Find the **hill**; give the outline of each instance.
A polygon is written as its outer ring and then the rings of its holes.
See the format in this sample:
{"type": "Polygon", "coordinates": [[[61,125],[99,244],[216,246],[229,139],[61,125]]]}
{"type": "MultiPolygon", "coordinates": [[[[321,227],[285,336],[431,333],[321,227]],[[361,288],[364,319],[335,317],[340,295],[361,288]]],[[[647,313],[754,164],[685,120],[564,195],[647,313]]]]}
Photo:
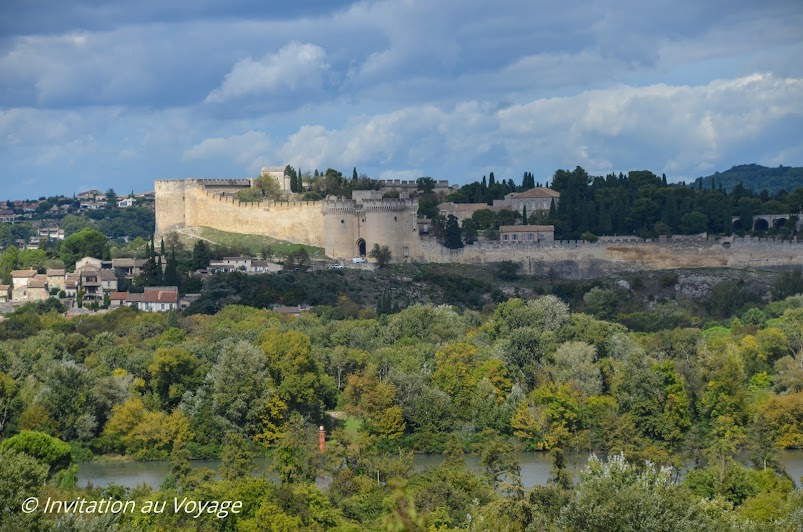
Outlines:
{"type": "Polygon", "coordinates": [[[756,192],[760,192],[765,189],[772,195],[783,189],[790,193],[803,185],[803,168],[797,167],[780,166],[776,168],[771,168],[755,164],[749,164],[735,166],[724,172],[720,172],[704,177],[698,177],[692,185],[697,188],[701,179],[703,183],[703,188],[710,189],[713,181],[716,187],[722,185],[725,190],[729,192],[741,182],[743,186],[756,192]]]}

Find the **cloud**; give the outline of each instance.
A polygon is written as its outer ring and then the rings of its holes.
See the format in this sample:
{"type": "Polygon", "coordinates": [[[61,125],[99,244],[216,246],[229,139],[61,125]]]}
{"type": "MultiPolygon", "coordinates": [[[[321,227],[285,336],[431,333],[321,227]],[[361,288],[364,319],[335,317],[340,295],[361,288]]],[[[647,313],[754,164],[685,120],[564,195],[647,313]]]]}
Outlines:
{"type": "Polygon", "coordinates": [[[508,108],[499,113],[500,134],[506,141],[511,159],[521,161],[530,157],[534,145],[541,145],[560,165],[580,164],[597,173],[645,166],[644,161],[652,161],[652,170],[689,174],[734,160],[746,143],[754,143],[754,149],[767,149],[758,141],[775,127],[783,127],[786,120],[803,118],[803,109],[796,103],[803,100],[803,79],[780,79],[768,74],[754,74],[730,80],[716,80],[700,86],[672,86],[661,84],[642,87],[624,86],[584,92],[576,96],[542,99],[508,108]]]}
{"type": "Polygon", "coordinates": [[[209,103],[219,103],[235,99],[257,96],[262,97],[276,96],[296,92],[314,92],[323,89],[324,74],[330,66],[326,63],[326,52],[319,46],[308,43],[291,42],[273,54],[267,54],[258,61],[248,58],[238,61],[224,79],[220,87],[210,92],[205,101],[209,103]]]}
{"type": "Polygon", "coordinates": [[[269,138],[263,131],[249,131],[243,134],[225,137],[208,138],[184,151],[182,157],[183,161],[193,161],[207,159],[217,159],[224,158],[235,162],[252,173],[257,171],[266,163],[265,159],[271,145],[269,138]]]}

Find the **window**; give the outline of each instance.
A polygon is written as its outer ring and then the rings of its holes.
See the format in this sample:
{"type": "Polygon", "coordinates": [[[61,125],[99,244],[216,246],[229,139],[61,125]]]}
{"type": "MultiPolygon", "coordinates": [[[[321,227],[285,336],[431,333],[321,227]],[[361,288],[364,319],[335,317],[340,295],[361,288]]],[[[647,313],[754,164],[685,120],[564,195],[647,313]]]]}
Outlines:
{"type": "Polygon", "coordinates": [[[504,235],[503,236],[503,240],[508,240],[508,235],[506,234],[504,235]]]}
{"type": "Polygon", "coordinates": [[[344,224],[344,219],[341,219],[341,224],[344,224]]]}
{"type": "Polygon", "coordinates": [[[529,234],[528,235],[528,240],[533,240],[533,234],[531,233],[529,234]]]}

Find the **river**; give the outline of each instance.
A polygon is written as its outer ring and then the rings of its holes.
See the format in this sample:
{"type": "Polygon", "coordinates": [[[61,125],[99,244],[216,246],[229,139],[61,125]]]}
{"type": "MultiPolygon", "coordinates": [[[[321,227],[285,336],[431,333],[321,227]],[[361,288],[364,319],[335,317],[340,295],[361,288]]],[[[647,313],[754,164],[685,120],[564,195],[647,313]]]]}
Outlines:
{"type": "MultiPolygon", "coordinates": [[[[103,487],[113,484],[132,488],[144,483],[156,489],[170,470],[170,463],[166,461],[152,461],[148,462],[95,462],[78,464],[78,486],[85,487],[90,484],[96,487],[103,487]]],[[[525,488],[546,484],[553,464],[550,455],[545,452],[526,452],[519,455],[522,483],[525,488]]],[[[792,479],[800,486],[803,469],[803,449],[779,451],[779,457],[792,479]]],[[[414,455],[414,467],[418,471],[437,466],[445,459],[442,455],[414,455]]],[[[584,467],[589,457],[588,453],[566,453],[569,469],[576,472],[584,467]]],[[[204,467],[217,470],[220,464],[219,460],[192,461],[192,467],[204,467]]],[[[479,457],[468,454],[465,459],[468,467],[475,472],[480,472],[479,457]]],[[[264,474],[268,471],[268,461],[263,457],[255,461],[257,475],[264,474]]]]}

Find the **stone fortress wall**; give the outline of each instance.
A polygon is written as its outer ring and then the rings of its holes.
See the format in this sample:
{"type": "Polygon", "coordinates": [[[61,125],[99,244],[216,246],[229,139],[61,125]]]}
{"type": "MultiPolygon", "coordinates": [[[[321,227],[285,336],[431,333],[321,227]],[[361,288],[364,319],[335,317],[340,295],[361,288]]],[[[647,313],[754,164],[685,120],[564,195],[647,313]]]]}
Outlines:
{"type": "Polygon", "coordinates": [[[389,246],[394,262],[412,262],[493,264],[506,260],[519,262],[524,273],[540,275],[552,273],[565,278],[590,278],[630,271],[714,267],[771,269],[803,266],[803,243],[746,237],[714,238],[678,236],[660,241],[606,237],[595,243],[578,241],[532,242],[482,242],[457,250],[449,250],[430,237],[419,237],[417,229],[417,201],[413,199],[381,199],[381,193],[355,190],[353,200],[330,198],[316,202],[273,202],[241,203],[231,196],[235,191],[251,186],[250,180],[156,180],[156,223],[158,236],[185,227],[209,227],[230,232],[263,235],[279,239],[323,248],[328,257],[344,260],[369,252],[375,243],[389,246]]]}
{"type": "Polygon", "coordinates": [[[676,236],[668,239],[645,240],[630,238],[600,240],[594,243],[580,241],[530,242],[483,242],[455,250],[449,250],[430,238],[421,241],[421,247],[427,262],[442,263],[453,262],[475,264],[497,263],[507,259],[522,265],[522,273],[533,275],[553,274],[562,278],[588,279],[628,272],[688,268],[781,269],[789,269],[803,266],[803,241],[785,241],[747,237],[712,238],[688,236],[676,236]]]}

